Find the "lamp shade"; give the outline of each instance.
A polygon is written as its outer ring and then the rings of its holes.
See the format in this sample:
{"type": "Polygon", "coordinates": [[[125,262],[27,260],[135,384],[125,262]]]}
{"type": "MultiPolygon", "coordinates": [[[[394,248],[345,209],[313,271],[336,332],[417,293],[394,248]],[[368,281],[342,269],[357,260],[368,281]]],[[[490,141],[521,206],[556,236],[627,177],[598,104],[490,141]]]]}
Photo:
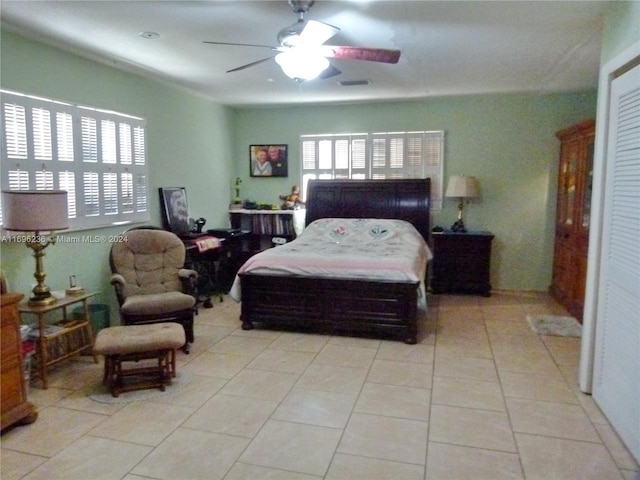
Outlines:
{"type": "Polygon", "coordinates": [[[3,229],[14,231],[33,232],[50,231],[68,229],[68,220],[67,192],[60,190],[47,190],[45,191],[2,191],[3,229]]]}
{"type": "Polygon", "coordinates": [[[478,196],[478,183],[475,177],[459,175],[457,176],[450,176],[445,194],[446,197],[470,198],[478,196]]]}

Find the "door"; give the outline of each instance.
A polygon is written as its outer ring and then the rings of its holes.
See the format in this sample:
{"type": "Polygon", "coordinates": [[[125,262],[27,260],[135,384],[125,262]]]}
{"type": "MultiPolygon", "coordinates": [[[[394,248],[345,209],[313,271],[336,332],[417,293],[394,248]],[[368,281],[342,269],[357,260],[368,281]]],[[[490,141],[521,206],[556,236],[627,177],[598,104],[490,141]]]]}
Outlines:
{"type": "Polygon", "coordinates": [[[636,459],[640,460],[640,240],[640,66],[636,66],[611,82],[610,109],[606,161],[601,251],[600,256],[600,275],[597,288],[597,322],[596,326],[593,389],[593,397],[636,459]]]}

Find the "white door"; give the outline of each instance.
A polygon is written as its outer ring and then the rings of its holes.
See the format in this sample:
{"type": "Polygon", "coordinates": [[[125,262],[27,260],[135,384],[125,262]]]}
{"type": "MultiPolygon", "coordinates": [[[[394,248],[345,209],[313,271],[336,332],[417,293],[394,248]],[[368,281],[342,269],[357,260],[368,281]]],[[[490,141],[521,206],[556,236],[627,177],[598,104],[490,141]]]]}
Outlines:
{"type": "Polygon", "coordinates": [[[602,233],[602,243],[598,297],[593,388],[593,397],[636,459],[640,459],[640,66],[636,66],[612,81],[608,131],[608,146],[605,159],[606,165],[602,233]]]}

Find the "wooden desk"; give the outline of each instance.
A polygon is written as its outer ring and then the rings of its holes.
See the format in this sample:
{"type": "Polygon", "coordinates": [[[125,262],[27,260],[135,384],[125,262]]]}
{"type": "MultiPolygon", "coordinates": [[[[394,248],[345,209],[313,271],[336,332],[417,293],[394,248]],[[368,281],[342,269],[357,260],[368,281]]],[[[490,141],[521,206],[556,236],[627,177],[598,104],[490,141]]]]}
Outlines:
{"type": "MultiPolygon", "coordinates": [[[[29,317],[35,316],[37,320],[38,332],[38,337],[34,339],[36,344],[37,374],[42,381],[43,389],[48,389],[47,367],[86,350],[91,350],[93,346],[93,336],[90,318],[90,310],[87,302],[95,293],[79,295],[67,296],[57,300],[54,304],[45,306],[31,306],[26,302],[19,304],[19,311],[24,324],[29,317]],[[72,320],[69,316],[68,307],[78,303],[82,303],[85,318],[72,320]],[[62,318],[51,323],[47,321],[46,316],[54,312],[62,313],[62,318]]],[[[94,362],[98,363],[97,355],[93,355],[94,362]]]]}

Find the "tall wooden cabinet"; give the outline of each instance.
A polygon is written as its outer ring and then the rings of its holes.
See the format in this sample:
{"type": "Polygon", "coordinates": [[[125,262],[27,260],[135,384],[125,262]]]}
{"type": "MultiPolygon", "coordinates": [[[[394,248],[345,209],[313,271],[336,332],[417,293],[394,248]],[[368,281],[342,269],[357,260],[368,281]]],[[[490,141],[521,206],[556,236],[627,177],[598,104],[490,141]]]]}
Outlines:
{"type": "Polygon", "coordinates": [[[1,429],[17,423],[22,424],[31,423],[37,419],[37,411],[35,406],[27,400],[27,393],[24,378],[19,316],[18,309],[18,302],[22,299],[23,294],[2,294],[0,311],[1,321],[1,367],[0,399],[1,411],[1,429]]]}
{"type": "Polygon", "coordinates": [[[569,313],[582,322],[585,291],[592,188],[595,122],[592,118],[557,132],[556,135],[561,142],[558,177],[553,273],[550,291],[553,297],[567,309],[569,313]]]}

